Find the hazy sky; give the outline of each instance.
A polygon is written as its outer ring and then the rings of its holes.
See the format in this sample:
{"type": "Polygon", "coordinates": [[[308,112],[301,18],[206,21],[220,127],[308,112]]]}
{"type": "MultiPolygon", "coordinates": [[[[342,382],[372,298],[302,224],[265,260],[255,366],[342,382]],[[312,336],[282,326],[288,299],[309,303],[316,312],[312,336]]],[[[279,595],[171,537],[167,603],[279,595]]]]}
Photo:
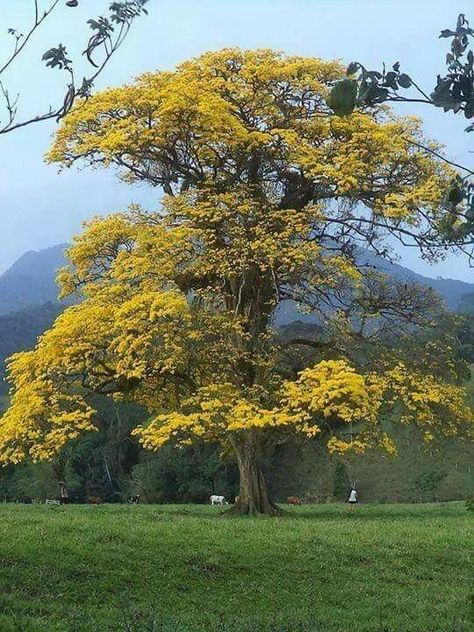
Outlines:
{"type": "MultiPolygon", "coordinates": [[[[136,24],[126,44],[103,75],[97,86],[118,85],[146,70],[166,69],[191,56],[228,46],[277,48],[292,53],[342,59],[345,63],[356,59],[373,68],[379,68],[384,60],[389,64],[399,60],[407,73],[417,78],[429,90],[438,71],[443,67],[448,42],[437,38],[440,29],[454,26],[458,12],[464,12],[474,20],[472,0],[450,0],[149,0],[149,16],[136,24]]],[[[43,158],[55,126],[48,123],[33,126],[0,138],[0,272],[25,251],[68,241],[79,229],[83,220],[93,215],[122,209],[132,202],[140,202],[151,208],[158,204],[159,192],[143,187],[123,185],[111,172],[72,169],[58,174],[57,167],[44,164],[43,158]]],[[[46,48],[61,41],[73,51],[81,51],[88,32],[84,21],[100,12],[109,4],[108,0],[81,0],[78,9],[62,8],[34,40],[27,53],[6,78],[12,93],[21,90],[25,110],[45,108],[61,94],[61,74],[43,68],[39,59],[46,48]]],[[[472,164],[470,148],[474,148],[474,134],[465,134],[466,119],[430,108],[406,106],[403,111],[422,115],[427,133],[446,144],[449,156],[467,165],[472,164]]],[[[420,260],[413,249],[400,253],[402,263],[423,274],[456,278],[474,282],[474,275],[463,259],[453,257],[435,268],[420,260]]],[[[8,41],[4,33],[10,25],[25,29],[31,16],[32,0],[0,0],[0,59],[5,56],[8,41]]],[[[49,0],[40,0],[45,7],[49,0]]]]}

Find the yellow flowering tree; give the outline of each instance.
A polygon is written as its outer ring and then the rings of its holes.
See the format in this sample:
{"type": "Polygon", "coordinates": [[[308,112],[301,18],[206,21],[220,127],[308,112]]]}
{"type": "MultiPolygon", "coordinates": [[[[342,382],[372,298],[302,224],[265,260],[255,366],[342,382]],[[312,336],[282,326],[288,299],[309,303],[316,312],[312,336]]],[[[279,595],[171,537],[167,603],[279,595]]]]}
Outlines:
{"type": "Polygon", "coordinates": [[[441,307],[432,292],[390,280],[363,258],[368,250],[387,255],[384,236],[415,243],[427,257],[435,258],[454,245],[451,226],[459,220],[443,202],[443,192],[452,174],[442,162],[417,147],[422,135],[417,120],[396,118],[388,111],[374,108],[342,118],[331,117],[325,103],[329,91],[345,72],[339,63],[263,51],[224,50],[184,63],[174,72],[150,73],[121,88],[107,90],[78,105],[65,118],[49,153],[49,160],[68,166],[79,160],[93,166],[116,166],[126,182],[146,182],[166,192],[158,212],[138,208],[90,221],[68,250],[70,265],[59,274],[63,295],[77,293],[82,301],[66,310],[32,351],[11,358],[12,405],[0,422],[0,460],[5,463],[53,457],[68,440],[94,427],[94,414],[87,395],[94,392],[138,402],[149,410],[150,421],[133,432],[146,448],[156,450],[169,441],[181,446],[197,440],[217,442],[235,454],[240,473],[239,512],[272,514],[278,511],[268,495],[261,464],[265,450],[291,433],[306,437],[320,436],[332,452],[345,453],[377,448],[393,454],[396,449],[386,429],[386,420],[418,424],[429,442],[439,435],[461,435],[472,419],[454,367],[447,360],[436,378],[428,362],[417,363],[406,353],[382,353],[384,339],[414,332],[430,323],[441,307]],[[290,302],[315,317],[318,335],[281,337],[274,326],[279,314],[290,302]]]}

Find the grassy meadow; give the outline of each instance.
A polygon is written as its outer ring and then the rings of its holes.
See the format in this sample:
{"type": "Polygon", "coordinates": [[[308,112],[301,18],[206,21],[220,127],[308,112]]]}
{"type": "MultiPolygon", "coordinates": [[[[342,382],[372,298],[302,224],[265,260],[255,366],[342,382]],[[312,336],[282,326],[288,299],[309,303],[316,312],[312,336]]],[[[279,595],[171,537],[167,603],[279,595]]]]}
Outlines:
{"type": "Polygon", "coordinates": [[[471,629],[470,613],[472,517],[463,503],[416,505],[361,505],[351,514],[344,505],[312,505],[290,508],[282,518],[219,518],[220,508],[194,505],[87,506],[0,505],[0,628],[1,632],[142,631],[191,632],[197,631],[334,632],[463,632],[471,629]]]}

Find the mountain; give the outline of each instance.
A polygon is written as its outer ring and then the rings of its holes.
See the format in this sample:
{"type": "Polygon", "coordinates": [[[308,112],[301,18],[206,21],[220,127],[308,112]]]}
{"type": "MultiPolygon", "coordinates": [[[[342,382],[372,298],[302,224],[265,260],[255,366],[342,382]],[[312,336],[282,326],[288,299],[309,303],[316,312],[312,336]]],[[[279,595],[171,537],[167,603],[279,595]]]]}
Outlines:
{"type": "MultiPolygon", "coordinates": [[[[357,257],[359,265],[373,267],[402,282],[415,283],[432,289],[442,297],[447,307],[452,311],[466,311],[465,305],[469,296],[474,294],[474,282],[468,282],[452,279],[426,277],[396,263],[392,263],[361,248],[357,257]]],[[[293,321],[310,322],[314,320],[312,316],[301,313],[293,303],[287,301],[279,307],[277,321],[282,325],[287,325],[293,321]]],[[[470,273],[466,271],[466,276],[470,273]]]]}
{"type": "Polygon", "coordinates": [[[56,303],[58,299],[58,288],[55,280],[58,269],[66,264],[64,253],[67,244],[63,244],[38,251],[30,251],[21,256],[11,267],[0,276],[0,315],[8,314],[35,305],[39,305],[49,302],[56,303]]]}
{"type": "Polygon", "coordinates": [[[429,287],[442,296],[448,308],[453,311],[458,311],[464,295],[474,291],[474,273],[468,269],[466,271],[466,279],[470,274],[471,282],[449,279],[426,277],[396,263],[392,263],[373,254],[366,250],[362,250],[358,261],[366,265],[371,265],[376,267],[380,270],[397,279],[403,281],[412,282],[429,287]]]}
{"type": "Polygon", "coordinates": [[[66,243],[42,250],[26,252],[6,271],[0,277],[0,397],[7,392],[7,385],[4,380],[5,374],[5,359],[14,353],[33,347],[38,336],[51,326],[57,316],[65,306],[58,301],[58,287],[55,281],[58,269],[66,264],[64,253],[66,243]]]}
{"type": "MultiPolygon", "coordinates": [[[[67,264],[64,254],[67,244],[61,244],[39,251],[29,251],[22,256],[5,272],[0,277],[0,315],[18,311],[30,306],[43,304],[47,302],[57,302],[58,290],[55,280],[58,269],[67,264]]],[[[407,268],[395,263],[391,263],[365,250],[360,249],[359,263],[376,267],[399,280],[416,283],[430,287],[443,297],[449,309],[455,311],[459,309],[464,295],[474,292],[474,282],[467,282],[451,279],[432,278],[418,274],[407,268]]],[[[281,317],[285,323],[293,319],[301,319],[301,315],[291,306],[282,306],[281,317]]]]}

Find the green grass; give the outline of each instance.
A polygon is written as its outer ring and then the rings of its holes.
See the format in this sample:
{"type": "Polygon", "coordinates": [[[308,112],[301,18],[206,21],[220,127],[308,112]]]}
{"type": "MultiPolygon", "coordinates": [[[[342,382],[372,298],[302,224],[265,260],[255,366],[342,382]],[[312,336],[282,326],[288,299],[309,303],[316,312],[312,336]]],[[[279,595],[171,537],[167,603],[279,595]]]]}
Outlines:
{"type": "Polygon", "coordinates": [[[359,505],[351,515],[343,505],[314,505],[290,509],[284,517],[270,519],[218,518],[219,509],[206,506],[80,506],[0,505],[0,632],[19,631],[142,631],[323,632],[459,632],[471,630],[469,549],[472,542],[472,516],[462,503],[420,505],[359,505]]]}

